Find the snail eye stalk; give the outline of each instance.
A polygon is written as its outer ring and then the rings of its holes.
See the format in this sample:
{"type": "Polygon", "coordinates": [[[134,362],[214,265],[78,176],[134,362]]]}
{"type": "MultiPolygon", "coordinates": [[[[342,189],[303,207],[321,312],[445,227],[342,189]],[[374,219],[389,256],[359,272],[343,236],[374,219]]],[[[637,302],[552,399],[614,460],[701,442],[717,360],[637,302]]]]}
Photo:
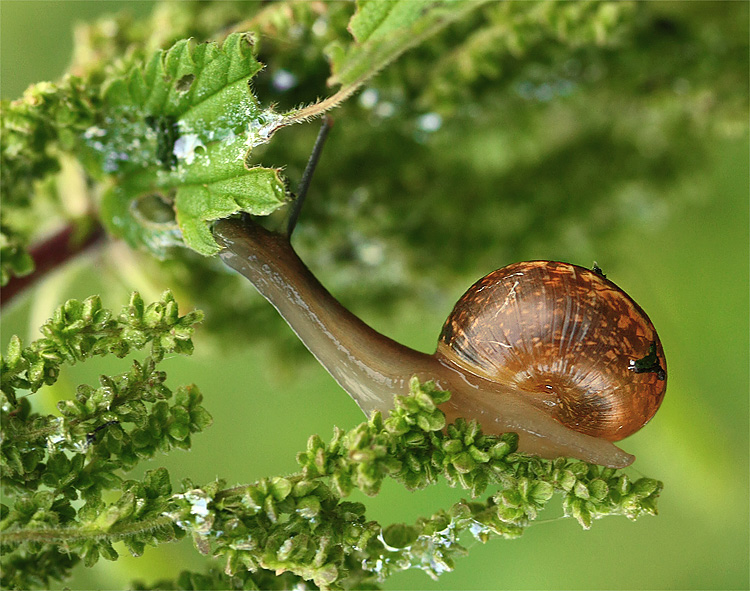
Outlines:
{"type": "Polygon", "coordinates": [[[330,116],[324,115],[322,122],[321,127],[297,189],[296,197],[289,215],[286,231],[287,237],[291,237],[296,225],[315,170],[319,161],[326,140],[330,130],[333,125],[333,120],[330,116]]]}

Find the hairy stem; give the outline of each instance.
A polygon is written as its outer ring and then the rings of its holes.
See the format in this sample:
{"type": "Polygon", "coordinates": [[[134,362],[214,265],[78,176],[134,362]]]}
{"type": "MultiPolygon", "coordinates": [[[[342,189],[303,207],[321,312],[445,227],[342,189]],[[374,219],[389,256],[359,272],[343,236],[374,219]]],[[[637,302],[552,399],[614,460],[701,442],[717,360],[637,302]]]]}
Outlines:
{"type": "Polygon", "coordinates": [[[271,129],[271,135],[279,129],[290,125],[307,121],[320,116],[339,105],[353,94],[364,82],[368,77],[363,76],[361,80],[342,88],[331,96],[309,105],[289,112],[285,114],[277,126],[271,129]]]}
{"type": "Polygon", "coordinates": [[[173,526],[174,522],[170,516],[160,516],[139,522],[129,523],[121,526],[115,525],[107,530],[93,529],[88,526],[83,527],[67,528],[20,529],[12,531],[0,532],[0,545],[9,544],[16,544],[25,542],[58,543],[89,539],[98,540],[106,538],[115,541],[126,537],[173,526]]]}

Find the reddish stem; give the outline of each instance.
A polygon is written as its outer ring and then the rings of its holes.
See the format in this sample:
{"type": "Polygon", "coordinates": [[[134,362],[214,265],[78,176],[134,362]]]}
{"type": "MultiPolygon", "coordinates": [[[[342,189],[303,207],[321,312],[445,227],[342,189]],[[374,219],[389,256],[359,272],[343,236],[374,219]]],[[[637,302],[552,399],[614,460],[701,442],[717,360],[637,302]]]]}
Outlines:
{"type": "Polygon", "coordinates": [[[60,267],[73,258],[85,252],[97,244],[104,235],[104,231],[101,225],[96,224],[82,239],[78,239],[75,235],[77,228],[72,225],[67,226],[47,239],[39,243],[32,248],[30,253],[35,263],[35,269],[31,274],[21,277],[13,276],[8,283],[0,289],[0,306],[6,306],[20,293],[37,282],[50,272],[60,267]]]}

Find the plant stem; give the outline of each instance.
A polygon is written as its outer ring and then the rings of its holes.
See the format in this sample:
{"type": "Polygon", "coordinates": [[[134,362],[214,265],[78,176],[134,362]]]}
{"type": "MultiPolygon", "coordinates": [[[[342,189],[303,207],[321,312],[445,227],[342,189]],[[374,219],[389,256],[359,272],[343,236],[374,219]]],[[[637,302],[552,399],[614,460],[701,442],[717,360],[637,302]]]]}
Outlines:
{"type": "Polygon", "coordinates": [[[35,284],[50,272],[60,267],[70,260],[96,246],[104,235],[103,227],[99,223],[95,223],[82,238],[77,236],[80,226],[72,224],[65,227],[50,237],[33,247],[30,252],[35,264],[35,270],[30,274],[23,277],[12,277],[8,283],[0,291],[0,306],[7,306],[17,295],[35,284]]]}
{"type": "Polygon", "coordinates": [[[130,523],[119,527],[115,525],[106,531],[101,529],[93,529],[89,527],[67,528],[22,529],[11,531],[0,532],[0,544],[8,544],[28,542],[53,543],[90,539],[102,539],[107,538],[113,540],[121,539],[128,536],[173,526],[174,522],[170,516],[159,516],[145,521],[130,523]]]}

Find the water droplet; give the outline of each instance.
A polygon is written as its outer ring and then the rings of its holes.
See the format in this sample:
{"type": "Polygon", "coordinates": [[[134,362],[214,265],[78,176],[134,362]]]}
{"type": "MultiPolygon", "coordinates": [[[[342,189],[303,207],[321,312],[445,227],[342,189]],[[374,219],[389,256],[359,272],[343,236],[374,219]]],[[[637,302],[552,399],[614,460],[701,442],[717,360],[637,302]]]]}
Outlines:
{"type": "Polygon", "coordinates": [[[97,126],[91,126],[85,130],[84,135],[83,133],[85,139],[91,139],[95,137],[102,137],[106,135],[106,130],[103,129],[97,126]]]}
{"type": "Polygon", "coordinates": [[[279,92],[283,92],[292,88],[297,85],[298,81],[296,76],[290,72],[284,69],[279,69],[272,75],[272,85],[275,90],[279,92]]]}
{"type": "Polygon", "coordinates": [[[374,110],[375,114],[382,118],[388,118],[394,115],[396,110],[395,106],[392,102],[388,101],[384,101],[379,103],[378,103],[374,110]]]}
{"type": "Polygon", "coordinates": [[[323,17],[318,17],[320,18],[316,19],[312,26],[312,31],[314,35],[320,37],[326,34],[328,29],[328,24],[327,20],[323,17]]]}
{"type": "Polygon", "coordinates": [[[173,149],[174,156],[188,165],[192,164],[196,156],[196,149],[206,147],[198,135],[190,133],[182,135],[175,141],[173,149]]]}
{"type": "Polygon", "coordinates": [[[373,243],[366,243],[359,246],[358,251],[360,260],[365,264],[369,266],[376,266],[382,263],[384,259],[384,249],[381,244],[373,243]]]}
{"type": "Polygon", "coordinates": [[[417,120],[417,126],[421,131],[428,132],[434,132],[440,129],[442,125],[442,117],[437,113],[431,112],[420,116],[417,120]]]}
{"type": "Polygon", "coordinates": [[[378,103],[379,99],[379,94],[377,90],[370,88],[364,90],[359,97],[359,102],[362,107],[368,109],[372,109],[378,103]]]}

